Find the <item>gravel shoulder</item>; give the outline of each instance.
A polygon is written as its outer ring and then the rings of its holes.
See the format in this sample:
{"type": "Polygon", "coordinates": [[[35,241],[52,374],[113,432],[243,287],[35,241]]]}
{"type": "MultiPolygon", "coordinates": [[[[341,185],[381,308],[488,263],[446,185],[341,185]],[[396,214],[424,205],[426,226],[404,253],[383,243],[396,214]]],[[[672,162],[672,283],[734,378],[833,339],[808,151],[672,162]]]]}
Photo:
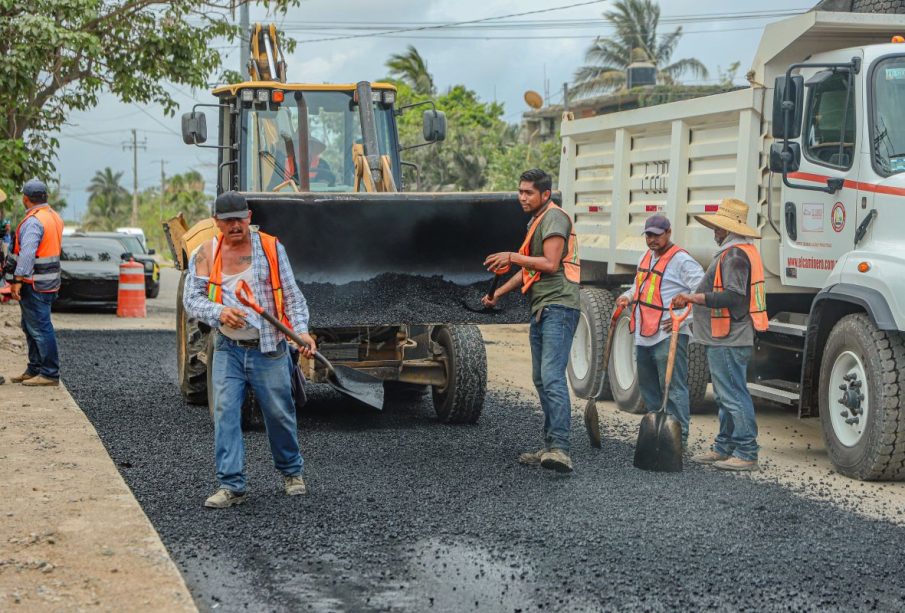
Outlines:
{"type": "MultiPolygon", "coordinates": [[[[49,611],[94,609],[104,611],[135,610],[176,611],[197,611],[183,579],[158,534],[126,484],[93,427],[65,387],[31,389],[8,383],[0,387],[0,463],[4,467],[7,495],[0,497],[0,610],[49,611]]],[[[15,302],[0,306],[0,371],[8,379],[24,370],[25,338],[18,326],[19,308],[15,302]]],[[[110,372],[110,384],[115,384],[117,374],[110,372]]],[[[57,325],[67,318],[54,316],[57,325]]]]}

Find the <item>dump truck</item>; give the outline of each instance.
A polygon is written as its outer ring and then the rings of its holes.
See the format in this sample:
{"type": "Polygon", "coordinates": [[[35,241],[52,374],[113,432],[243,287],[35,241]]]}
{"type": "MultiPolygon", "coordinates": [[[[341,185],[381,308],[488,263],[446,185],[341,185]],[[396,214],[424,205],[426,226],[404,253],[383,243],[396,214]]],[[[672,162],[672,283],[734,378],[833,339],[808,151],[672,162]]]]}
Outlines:
{"type": "MultiPolygon", "coordinates": [[[[582,313],[569,365],[570,383],[577,394],[615,400],[621,410],[642,412],[627,310],[615,329],[610,363],[601,364],[615,293],[629,285],[646,246],[643,235],[644,220],[658,212],[671,218],[674,241],[707,267],[715,250],[713,232],[693,219],[696,214],[715,212],[721,199],[734,196],[750,204],[748,224],[760,229],[762,238],[757,242],[765,267],[769,329],[758,334],[748,372],[748,388],[752,396],[787,405],[801,417],[820,417],[829,458],[839,473],[863,480],[905,480],[905,303],[905,271],[905,121],[905,16],[858,14],[810,11],[766,26],[748,78],[750,87],[690,100],[563,122],[560,180],[564,208],[574,218],[582,264],[582,313]]],[[[689,382],[694,404],[704,395],[709,379],[703,349],[691,344],[689,382]]]]}
{"type": "MultiPolygon", "coordinates": [[[[430,101],[406,107],[397,104],[395,87],[388,83],[320,84],[288,83],[275,27],[255,26],[251,36],[250,81],[215,88],[211,104],[199,104],[181,118],[184,143],[212,149],[218,154],[217,193],[235,189],[245,194],[251,211],[253,227],[276,236],[284,246],[311,313],[311,330],[323,355],[334,364],[353,368],[385,380],[389,395],[424,394],[430,387],[435,412],[442,423],[474,423],[481,413],[486,389],[486,357],[479,324],[527,321],[527,307],[516,299],[496,310],[483,309],[480,300],[492,277],[482,266],[486,254],[512,248],[523,239],[526,220],[515,193],[426,193],[408,190],[402,168],[415,166],[401,157],[407,149],[444,140],[447,119],[430,101]],[[423,105],[423,143],[400,143],[396,118],[423,105]],[[218,118],[216,143],[208,143],[206,109],[214,109],[218,118]]],[[[193,252],[218,234],[212,218],[188,227],[180,215],[163,225],[177,266],[182,272],[177,300],[178,383],[189,403],[207,404],[212,346],[209,328],[186,314],[181,301],[193,252]]],[[[324,382],[328,374],[319,363],[302,358],[303,371],[309,381],[324,382]]],[[[251,426],[257,415],[251,397],[243,410],[243,422],[251,426]]]]}

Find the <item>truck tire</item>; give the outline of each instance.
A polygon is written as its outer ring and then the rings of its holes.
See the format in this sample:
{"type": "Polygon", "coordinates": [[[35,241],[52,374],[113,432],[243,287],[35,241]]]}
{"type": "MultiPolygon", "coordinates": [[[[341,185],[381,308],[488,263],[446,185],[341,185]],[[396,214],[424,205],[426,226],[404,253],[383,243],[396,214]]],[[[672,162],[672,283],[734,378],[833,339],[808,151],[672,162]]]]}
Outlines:
{"type": "Polygon", "coordinates": [[[620,410],[634,414],[643,414],[645,410],[637,378],[635,355],[635,347],[633,335],[629,329],[631,310],[626,308],[617,320],[608,371],[609,386],[614,400],[620,410]]]}
{"type": "Polygon", "coordinates": [[[710,373],[705,346],[690,342],[688,346],[688,384],[690,408],[690,414],[699,414],[711,412],[712,404],[706,403],[706,395],[710,379],[710,373]]]}
{"type": "Polygon", "coordinates": [[[821,423],[829,457],[839,473],[861,480],[905,480],[905,340],[900,333],[878,330],[865,313],[845,316],[830,331],[821,361],[818,398],[821,423]]]}
{"type": "Polygon", "coordinates": [[[201,360],[201,354],[205,353],[208,335],[199,328],[197,320],[188,316],[183,307],[183,296],[187,273],[183,271],[179,282],[177,294],[177,335],[176,333],[178,382],[182,395],[189,404],[204,405],[207,401],[207,383],[205,363],[201,360]]]}
{"type": "Polygon", "coordinates": [[[432,339],[445,350],[447,369],[447,383],[444,387],[432,386],[432,396],[434,408],[439,420],[444,423],[477,423],[483,408],[487,381],[487,363],[484,342],[479,328],[474,325],[446,325],[434,328],[432,339]]]}
{"type": "Polygon", "coordinates": [[[580,398],[586,399],[600,390],[596,400],[612,400],[613,396],[606,376],[607,368],[602,363],[610,322],[615,305],[615,299],[609,290],[592,287],[582,287],[580,291],[580,315],[569,358],[567,373],[573,392],[580,398]],[[602,387],[600,381],[604,379],[602,387]]]}
{"type": "MultiPolygon", "coordinates": [[[[261,410],[255,399],[254,392],[249,388],[246,392],[241,411],[241,427],[243,431],[264,430],[264,422],[261,410]]],[[[207,366],[205,378],[207,389],[213,389],[211,378],[212,368],[214,357],[213,335],[209,334],[205,349],[207,366]]],[[[213,424],[214,416],[214,398],[212,393],[209,393],[207,402],[210,416],[213,424]]]]}

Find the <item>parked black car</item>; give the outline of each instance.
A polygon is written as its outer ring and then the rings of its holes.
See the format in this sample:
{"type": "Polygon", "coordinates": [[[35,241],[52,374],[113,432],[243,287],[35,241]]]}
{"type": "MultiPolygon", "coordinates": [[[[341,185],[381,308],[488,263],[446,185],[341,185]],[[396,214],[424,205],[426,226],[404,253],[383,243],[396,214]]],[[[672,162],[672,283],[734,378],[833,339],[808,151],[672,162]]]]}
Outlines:
{"type": "Polygon", "coordinates": [[[137,236],[123,233],[92,231],[78,231],[69,236],[76,237],[85,237],[108,238],[119,241],[127,252],[131,253],[136,261],[144,266],[145,272],[145,289],[147,298],[155,298],[159,295],[160,285],[160,269],[154,257],[155,253],[154,249],[145,250],[142,242],[137,236]]]}
{"type": "Polygon", "coordinates": [[[112,238],[103,238],[71,235],[63,237],[61,248],[61,287],[54,307],[75,307],[116,308],[118,296],[119,266],[126,251],[121,242],[112,238]]]}

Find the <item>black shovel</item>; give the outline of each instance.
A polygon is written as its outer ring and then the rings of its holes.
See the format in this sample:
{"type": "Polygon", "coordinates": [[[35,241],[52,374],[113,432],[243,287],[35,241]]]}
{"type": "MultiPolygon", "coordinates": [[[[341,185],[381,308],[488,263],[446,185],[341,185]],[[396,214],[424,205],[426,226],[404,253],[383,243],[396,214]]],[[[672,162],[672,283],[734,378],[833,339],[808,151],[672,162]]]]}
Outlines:
{"type": "Polygon", "coordinates": [[[601,448],[601,435],[599,421],[599,416],[596,405],[596,400],[602,391],[607,374],[608,365],[612,346],[615,327],[624,307],[618,305],[614,310],[612,316],[602,361],[603,374],[601,375],[600,384],[597,389],[588,399],[584,409],[584,422],[591,446],[595,448],[601,448]]]}
{"type": "MultiPolygon", "coordinates": [[[[470,306],[464,299],[460,302],[468,311],[483,314],[497,314],[501,310],[493,307],[488,307],[481,305],[481,308],[477,308],[470,306]]],[[[486,296],[492,300],[505,272],[499,272],[494,274],[494,276],[490,283],[486,296]]]]}
{"type": "Polygon", "coordinates": [[[669,389],[674,367],[680,327],[691,311],[690,305],[681,316],[677,316],[670,305],[670,315],[672,322],[672,327],[663,394],[663,403],[657,412],[649,412],[642,418],[634,456],[634,466],[644,470],[663,472],[681,472],[683,468],[681,427],[678,421],[666,412],[669,389]]]}
{"type": "MultiPolygon", "coordinates": [[[[319,352],[315,352],[314,357],[328,369],[328,383],[335,389],[340,392],[378,409],[382,409],[384,401],[384,386],[382,380],[365,373],[346,366],[339,365],[335,366],[319,352]]],[[[297,334],[257,304],[250,288],[244,280],[240,280],[237,286],[236,293],[237,299],[244,305],[252,309],[267,321],[300,346],[307,346],[297,334]]]]}

